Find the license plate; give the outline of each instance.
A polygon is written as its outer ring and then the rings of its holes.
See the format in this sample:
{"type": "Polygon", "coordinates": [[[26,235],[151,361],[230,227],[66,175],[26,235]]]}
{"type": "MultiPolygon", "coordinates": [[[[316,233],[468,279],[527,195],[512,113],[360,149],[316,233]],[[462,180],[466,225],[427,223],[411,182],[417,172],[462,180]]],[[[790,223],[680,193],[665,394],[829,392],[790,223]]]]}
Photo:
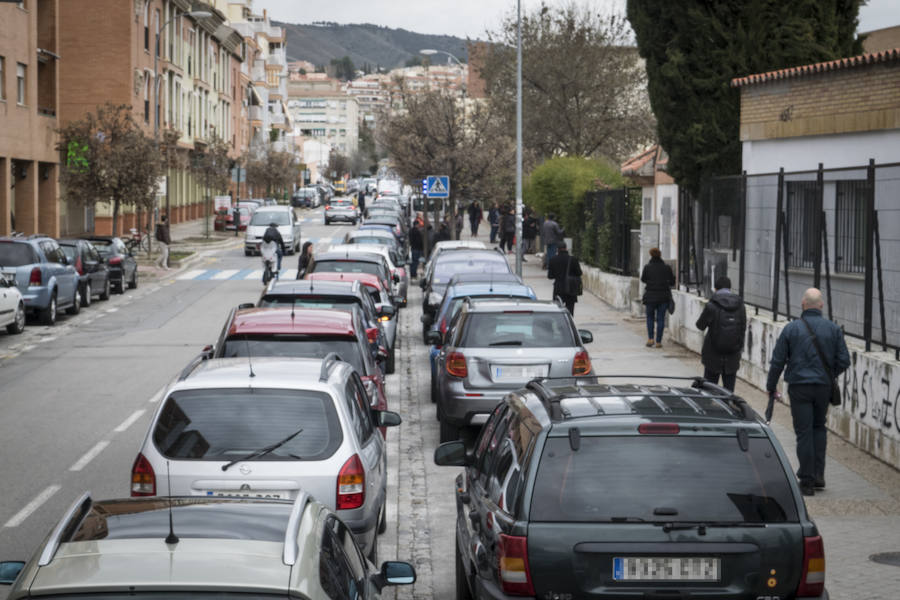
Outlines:
{"type": "Polygon", "coordinates": [[[218,497],[260,498],[267,499],[290,499],[290,493],[283,491],[256,491],[238,490],[236,491],[207,491],[205,496],[218,497]]]}
{"type": "Polygon", "coordinates": [[[492,365],[493,377],[494,381],[532,379],[546,376],[547,372],[547,365],[492,365]]]}
{"type": "Polygon", "coordinates": [[[720,558],[706,557],[613,557],[613,577],[615,581],[719,581],[721,576],[720,558]]]}

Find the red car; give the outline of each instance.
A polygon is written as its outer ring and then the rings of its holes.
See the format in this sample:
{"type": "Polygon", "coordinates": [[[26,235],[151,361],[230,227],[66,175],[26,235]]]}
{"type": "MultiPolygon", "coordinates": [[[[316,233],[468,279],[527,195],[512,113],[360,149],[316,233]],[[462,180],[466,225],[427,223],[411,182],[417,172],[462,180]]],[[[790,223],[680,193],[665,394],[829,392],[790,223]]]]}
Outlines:
{"type": "Polygon", "coordinates": [[[370,338],[377,336],[377,329],[367,330],[360,310],[354,306],[351,310],[299,308],[239,308],[232,310],[215,346],[204,349],[206,358],[256,357],[282,357],[321,358],[333,351],[357,370],[369,395],[371,407],[376,410],[388,410],[382,373],[376,364],[369,347],[370,338]]]}
{"type": "MultiPolygon", "coordinates": [[[[216,213],[214,224],[214,230],[219,231],[232,231],[235,229],[232,208],[225,211],[220,211],[216,213]]],[[[238,210],[240,215],[238,227],[239,231],[245,231],[252,217],[252,208],[248,206],[239,206],[238,210]]]]}

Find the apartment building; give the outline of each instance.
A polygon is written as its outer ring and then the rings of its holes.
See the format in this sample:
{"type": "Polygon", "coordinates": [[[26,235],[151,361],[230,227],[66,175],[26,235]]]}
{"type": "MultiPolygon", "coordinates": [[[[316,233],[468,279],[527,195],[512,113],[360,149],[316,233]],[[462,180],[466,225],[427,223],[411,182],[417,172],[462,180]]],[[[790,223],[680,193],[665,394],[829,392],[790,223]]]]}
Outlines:
{"type": "MultiPolygon", "coordinates": [[[[215,137],[228,142],[232,159],[240,154],[241,114],[239,110],[244,98],[239,76],[244,51],[243,38],[225,24],[225,15],[208,4],[186,0],[68,0],[59,3],[59,20],[65,25],[60,34],[60,54],[67,57],[60,67],[60,124],[77,120],[106,102],[131,105],[135,118],[148,136],[162,138],[162,132],[171,127],[181,133],[176,150],[186,166],[190,153],[202,153],[215,137]]],[[[158,188],[158,212],[169,211],[172,223],[203,216],[209,208],[206,185],[185,166],[171,168],[158,188]]],[[[62,232],[73,233],[87,231],[112,232],[111,208],[99,198],[96,202],[63,203],[59,218],[62,232]]],[[[117,228],[121,231],[138,225],[138,217],[133,208],[126,207],[117,228]]],[[[156,214],[140,218],[142,228],[151,225],[156,214]]]]}
{"type": "Polygon", "coordinates": [[[310,90],[294,81],[289,84],[289,96],[288,105],[294,124],[294,136],[307,139],[312,138],[347,156],[356,151],[359,140],[359,107],[355,98],[348,96],[340,90],[322,92],[315,89],[310,90]]]}
{"type": "Polygon", "coordinates": [[[30,234],[40,232],[55,236],[59,234],[59,225],[57,127],[59,49],[58,45],[59,17],[57,0],[25,0],[11,3],[0,3],[0,22],[4,31],[0,38],[0,236],[8,235],[14,231],[30,234]]]}
{"type": "Polygon", "coordinates": [[[378,116],[380,112],[389,108],[391,94],[390,89],[390,77],[385,74],[370,74],[346,83],[344,87],[345,94],[356,99],[359,107],[360,122],[371,129],[375,128],[378,116]]]}

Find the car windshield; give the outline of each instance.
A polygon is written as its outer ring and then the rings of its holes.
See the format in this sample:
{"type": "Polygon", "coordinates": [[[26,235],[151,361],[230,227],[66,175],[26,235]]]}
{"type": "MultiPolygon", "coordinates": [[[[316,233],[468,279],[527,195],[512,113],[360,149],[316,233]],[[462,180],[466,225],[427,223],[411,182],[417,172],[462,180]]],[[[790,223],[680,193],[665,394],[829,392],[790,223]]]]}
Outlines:
{"type": "Polygon", "coordinates": [[[330,202],[332,206],[343,207],[352,207],[352,201],[348,199],[334,199],[330,202]]]}
{"type": "MultiPolygon", "coordinates": [[[[254,339],[243,336],[226,339],[222,354],[223,358],[247,357],[271,357],[310,358],[322,358],[331,352],[335,352],[345,361],[352,365],[361,376],[367,375],[358,340],[354,338],[325,336],[279,335],[274,334],[254,339]]],[[[317,308],[325,308],[321,305],[312,305],[317,308]]]]}
{"type": "Polygon", "coordinates": [[[73,245],[64,244],[60,244],[60,247],[64,254],[72,261],[76,256],[76,247],[73,245]]]}
{"type": "Polygon", "coordinates": [[[528,310],[515,310],[507,312],[470,313],[466,321],[463,336],[458,345],[464,347],[490,347],[507,345],[511,346],[537,348],[574,347],[578,345],[566,314],[554,312],[542,312],[534,313],[528,310]]]}
{"type": "Polygon", "coordinates": [[[476,257],[474,256],[466,260],[439,260],[435,265],[432,283],[437,284],[444,284],[448,283],[451,277],[459,273],[482,272],[497,272],[504,273],[509,272],[509,266],[504,258],[495,253],[485,253],[476,257]]]}
{"type": "Polygon", "coordinates": [[[267,226],[273,222],[280,226],[290,225],[290,218],[287,212],[283,211],[257,211],[253,216],[249,225],[256,226],[267,226]]]}
{"type": "Polygon", "coordinates": [[[0,242],[0,267],[15,267],[32,264],[38,262],[36,255],[30,245],[26,243],[6,242],[0,242]]]}
{"type": "Polygon", "coordinates": [[[379,264],[375,263],[349,260],[317,260],[314,263],[312,272],[360,273],[376,275],[380,277],[386,277],[384,271],[379,264]]]}
{"type": "Polygon", "coordinates": [[[284,389],[205,389],[176,391],[166,401],[153,430],[153,442],[166,458],[229,461],[278,442],[301,428],[303,432],[271,453],[265,456],[264,460],[322,460],[332,455],[342,443],[342,434],[333,399],[326,393],[308,390],[284,389]]]}
{"type": "Polygon", "coordinates": [[[577,451],[572,449],[569,437],[548,439],[540,461],[531,510],[531,521],[595,522],[600,521],[687,521],[691,522],[766,523],[797,522],[798,516],[786,473],[770,441],[763,437],[750,437],[748,451],[742,451],[736,435],[721,437],[678,435],[656,436],[586,436],[582,434],[577,451]],[[656,515],[661,507],[666,509],[665,516],[656,515]]]}

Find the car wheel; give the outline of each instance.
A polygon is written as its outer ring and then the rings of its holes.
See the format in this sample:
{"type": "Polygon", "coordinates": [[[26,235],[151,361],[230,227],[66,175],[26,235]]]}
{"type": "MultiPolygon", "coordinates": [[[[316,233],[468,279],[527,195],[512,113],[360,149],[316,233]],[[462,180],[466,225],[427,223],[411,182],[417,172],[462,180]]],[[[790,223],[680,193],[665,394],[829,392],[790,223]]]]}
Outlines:
{"type": "Polygon", "coordinates": [[[440,424],[440,443],[458,440],[460,436],[458,427],[449,423],[445,419],[441,419],[440,424]]]}
{"type": "Polygon", "coordinates": [[[252,252],[248,250],[245,249],[244,252],[245,257],[247,257],[252,256],[252,252]]]}
{"type": "Polygon", "coordinates": [[[90,281],[85,283],[84,289],[84,293],[82,295],[82,303],[84,307],[89,307],[91,303],[92,297],[92,289],[90,281]]]}
{"type": "Polygon", "coordinates": [[[109,278],[107,276],[104,286],[103,290],[99,297],[100,300],[105,301],[109,299],[111,291],[111,286],[109,278]]]}
{"type": "Polygon", "coordinates": [[[382,505],[382,506],[379,524],[377,530],[378,534],[383,534],[387,531],[386,512],[386,501],[382,505]]]}
{"type": "Polygon", "coordinates": [[[392,347],[390,352],[387,358],[386,365],[386,374],[393,374],[395,371],[395,347],[392,347]]]}
{"type": "Polygon", "coordinates": [[[54,325],[57,318],[57,299],[56,294],[54,291],[53,293],[47,307],[39,311],[39,317],[41,322],[46,325],[54,325]]]}
{"type": "Polygon", "coordinates": [[[129,289],[135,289],[138,287],[137,272],[137,267],[133,272],[132,276],[128,284],[129,289]]]}
{"type": "Polygon", "coordinates": [[[469,582],[465,571],[459,546],[459,542],[457,537],[455,544],[455,561],[456,565],[455,570],[455,596],[456,600],[473,600],[472,592],[469,586],[469,582]]]}
{"type": "Polygon", "coordinates": [[[7,332],[10,334],[20,334],[24,330],[26,321],[26,313],[24,303],[20,302],[17,306],[13,322],[7,325],[7,332]]]}
{"type": "Polygon", "coordinates": [[[82,299],[80,291],[76,287],[75,293],[74,295],[72,304],[66,310],[67,314],[72,315],[76,315],[80,312],[82,299]]]}

